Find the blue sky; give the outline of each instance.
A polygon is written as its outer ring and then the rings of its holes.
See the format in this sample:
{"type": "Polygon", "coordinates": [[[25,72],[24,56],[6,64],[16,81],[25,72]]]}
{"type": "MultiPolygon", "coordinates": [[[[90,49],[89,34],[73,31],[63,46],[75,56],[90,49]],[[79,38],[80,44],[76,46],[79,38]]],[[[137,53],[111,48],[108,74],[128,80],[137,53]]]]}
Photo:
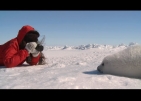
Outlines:
{"type": "Polygon", "coordinates": [[[136,42],[141,44],[141,11],[125,11],[119,10],[121,11],[113,10],[109,11],[95,10],[72,10],[74,11],[69,10],[65,10],[61,11],[57,10],[39,10],[35,11],[0,11],[0,33],[1,37],[0,43],[2,44],[11,39],[17,36],[18,32],[19,29],[24,25],[30,25],[40,32],[41,36],[44,35],[46,36],[46,42],[45,40],[46,45],[52,45],[50,46],[59,45],[76,45],[97,44],[104,44],[117,45],[122,43],[127,44],[131,42],[136,42]]]}

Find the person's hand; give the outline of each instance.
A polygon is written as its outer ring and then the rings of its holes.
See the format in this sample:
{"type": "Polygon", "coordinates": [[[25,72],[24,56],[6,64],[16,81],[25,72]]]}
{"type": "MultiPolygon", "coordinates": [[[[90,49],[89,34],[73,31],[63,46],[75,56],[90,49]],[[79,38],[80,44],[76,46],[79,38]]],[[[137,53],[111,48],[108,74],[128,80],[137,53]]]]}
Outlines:
{"type": "Polygon", "coordinates": [[[26,44],[25,49],[30,53],[35,53],[35,48],[37,47],[37,43],[35,42],[30,42],[26,44]]]}
{"type": "Polygon", "coordinates": [[[40,51],[39,51],[35,49],[34,49],[31,54],[32,54],[33,57],[37,57],[40,53],[40,51]]]}

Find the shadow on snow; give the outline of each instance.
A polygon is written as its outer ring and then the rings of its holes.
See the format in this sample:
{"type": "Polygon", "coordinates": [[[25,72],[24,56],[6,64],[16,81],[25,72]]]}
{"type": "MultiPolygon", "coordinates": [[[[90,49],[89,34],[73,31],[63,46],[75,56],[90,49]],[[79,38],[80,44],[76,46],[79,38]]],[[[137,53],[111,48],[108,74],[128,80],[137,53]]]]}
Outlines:
{"type": "Polygon", "coordinates": [[[97,75],[102,75],[102,73],[101,73],[97,70],[92,70],[94,71],[89,71],[83,72],[84,74],[97,75]]]}

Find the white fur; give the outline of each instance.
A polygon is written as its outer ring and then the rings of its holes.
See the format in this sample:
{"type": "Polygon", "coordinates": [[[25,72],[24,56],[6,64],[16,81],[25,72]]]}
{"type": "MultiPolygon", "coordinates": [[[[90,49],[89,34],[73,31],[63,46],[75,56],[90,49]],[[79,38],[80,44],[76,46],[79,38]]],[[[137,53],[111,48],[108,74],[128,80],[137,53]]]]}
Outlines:
{"type": "Polygon", "coordinates": [[[97,68],[97,70],[101,72],[106,74],[110,74],[120,76],[135,78],[141,78],[141,45],[133,45],[135,46],[131,46],[119,52],[108,56],[104,58],[102,62],[97,68]],[[104,65],[101,64],[105,63],[104,64],[104,65]]]}

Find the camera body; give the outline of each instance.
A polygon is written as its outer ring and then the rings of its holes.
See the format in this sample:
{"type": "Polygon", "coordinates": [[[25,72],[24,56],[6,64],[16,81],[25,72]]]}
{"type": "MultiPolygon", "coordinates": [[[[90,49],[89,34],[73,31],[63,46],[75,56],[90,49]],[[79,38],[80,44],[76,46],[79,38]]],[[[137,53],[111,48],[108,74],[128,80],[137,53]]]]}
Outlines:
{"type": "Polygon", "coordinates": [[[38,44],[37,45],[36,49],[35,47],[36,50],[41,52],[42,50],[43,52],[44,48],[42,45],[38,44]]]}

